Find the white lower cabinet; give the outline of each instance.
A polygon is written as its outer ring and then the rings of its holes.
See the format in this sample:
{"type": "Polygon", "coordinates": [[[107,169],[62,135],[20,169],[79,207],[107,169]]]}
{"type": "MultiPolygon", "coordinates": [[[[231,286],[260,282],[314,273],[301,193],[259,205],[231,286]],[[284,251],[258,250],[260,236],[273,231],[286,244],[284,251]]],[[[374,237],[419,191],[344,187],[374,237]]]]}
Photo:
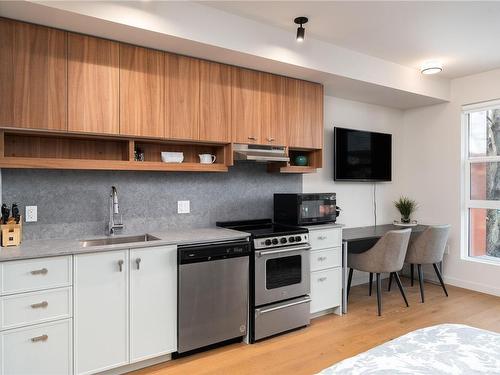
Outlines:
{"type": "Polygon", "coordinates": [[[128,310],[129,306],[128,293],[128,250],[77,255],[74,257],[74,313],[75,355],[75,374],[81,374],[92,373],[127,364],[129,359],[128,346],[128,310]]]}
{"type": "Polygon", "coordinates": [[[177,351],[177,250],[175,246],[168,246],[145,249],[130,250],[130,362],[134,362],[177,351]]]}
{"type": "Polygon", "coordinates": [[[310,312],[315,313],[326,310],[341,304],[341,291],[338,286],[340,285],[342,281],[341,268],[335,268],[311,272],[311,297],[310,312]]]}
{"type": "Polygon", "coordinates": [[[74,300],[75,374],[91,374],[175,351],[177,336],[176,332],[177,320],[177,246],[162,246],[151,248],[106,252],[78,255],[74,256],[74,300]]]}
{"type": "Polygon", "coordinates": [[[20,328],[0,332],[0,375],[67,375],[73,373],[72,348],[72,319],[59,320],[59,321],[20,328]]]}

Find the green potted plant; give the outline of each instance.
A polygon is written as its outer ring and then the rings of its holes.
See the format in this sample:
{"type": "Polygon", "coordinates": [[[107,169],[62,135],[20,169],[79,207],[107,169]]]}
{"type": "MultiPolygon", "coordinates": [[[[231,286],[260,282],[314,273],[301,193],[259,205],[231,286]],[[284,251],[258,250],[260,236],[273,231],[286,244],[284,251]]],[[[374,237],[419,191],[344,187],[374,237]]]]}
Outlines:
{"type": "Polygon", "coordinates": [[[411,215],[416,211],[418,206],[416,202],[416,201],[413,200],[407,197],[402,196],[396,201],[394,203],[395,206],[400,213],[401,215],[401,222],[407,224],[411,222],[411,215]]]}

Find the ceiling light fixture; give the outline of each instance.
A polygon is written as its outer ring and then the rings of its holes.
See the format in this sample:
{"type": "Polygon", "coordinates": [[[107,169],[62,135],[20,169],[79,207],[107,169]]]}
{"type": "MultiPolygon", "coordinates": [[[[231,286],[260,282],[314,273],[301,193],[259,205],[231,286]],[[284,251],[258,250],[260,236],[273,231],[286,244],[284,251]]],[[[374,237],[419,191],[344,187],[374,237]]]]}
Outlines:
{"type": "Polygon", "coordinates": [[[421,67],[421,73],[424,74],[428,75],[440,73],[443,69],[443,66],[441,62],[437,61],[426,61],[421,67]]]}
{"type": "Polygon", "coordinates": [[[297,29],[297,31],[296,38],[297,42],[301,42],[304,40],[305,34],[305,29],[302,25],[308,22],[308,18],[306,17],[298,17],[294,19],[294,23],[300,25],[297,29]]]}

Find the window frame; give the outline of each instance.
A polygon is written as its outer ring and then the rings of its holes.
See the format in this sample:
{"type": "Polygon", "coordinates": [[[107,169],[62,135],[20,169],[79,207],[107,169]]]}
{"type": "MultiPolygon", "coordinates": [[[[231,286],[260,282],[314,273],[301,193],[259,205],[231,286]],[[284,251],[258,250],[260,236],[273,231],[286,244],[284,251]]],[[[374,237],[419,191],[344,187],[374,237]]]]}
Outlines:
{"type": "Polygon", "coordinates": [[[471,165],[475,163],[496,162],[500,163],[500,156],[469,156],[469,114],[483,111],[495,108],[500,108],[500,100],[494,100],[485,102],[462,106],[461,119],[461,133],[462,137],[461,152],[461,172],[462,176],[461,213],[461,226],[462,230],[461,241],[461,259],[474,262],[489,264],[500,266],[500,258],[486,255],[484,256],[470,256],[470,218],[469,209],[473,208],[488,209],[495,209],[500,210],[500,200],[472,200],[470,194],[471,174],[471,165]]]}

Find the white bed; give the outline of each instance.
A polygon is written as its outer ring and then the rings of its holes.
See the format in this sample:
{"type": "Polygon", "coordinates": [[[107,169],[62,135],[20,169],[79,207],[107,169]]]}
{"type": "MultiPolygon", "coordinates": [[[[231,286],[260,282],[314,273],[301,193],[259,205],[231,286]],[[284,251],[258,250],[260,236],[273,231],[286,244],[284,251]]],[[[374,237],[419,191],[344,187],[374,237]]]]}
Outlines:
{"type": "Polygon", "coordinates": [[[442,324],[414,331],[355,356],[342,361],[324,370],[319,374],[324,375],[342,374],[347,375],[369,374],[406,375],[420,375],[451,374],[455,375],[484,374],[500,374],[500,334],[459,324],[442,324]]]}

